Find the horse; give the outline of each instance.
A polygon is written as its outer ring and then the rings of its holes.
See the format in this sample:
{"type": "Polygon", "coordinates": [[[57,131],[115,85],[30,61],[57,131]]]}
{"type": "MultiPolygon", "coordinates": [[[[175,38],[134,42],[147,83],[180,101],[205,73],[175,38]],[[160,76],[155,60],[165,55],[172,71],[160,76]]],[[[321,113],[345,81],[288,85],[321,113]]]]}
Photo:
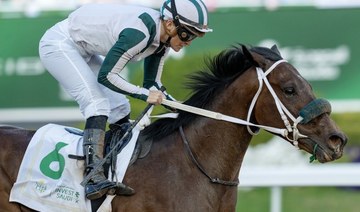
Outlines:
{"type": "MultiPolygon", "coordinates": [[[[330,117],[331,107],[327,101],[317,99],[309,82],[302,77],[294,66],[283,59],[277,47],[246,46],[242,44],[237,44],[223,50],[212,58],[208,58],[203,69],[190,75],[186,86],[192,89],[188,99],[182,104],[231,117],[236,121],[219,120],[179,109],[177,118],[158,119],[145,128],[142,133],[153,140],[152,149],[145,158],[139,159],[128,168],[123,182],[135,189],[136,194],[132,196],[116,196],[112,201],[112,211],[219,211],[223,212],[235,211],[237,197],[239,173],[245,153],[253,137],[261,128],[287,140],[290,144],[313,155],[321,163],[333,161],[342,156],[347,137],[330,117]],[[247,120],[242,124],[235,120],[247,120]]],[[[22,158],[34,131],[12,127],[0,127],[0,148],[0,203],[1,211],[33,211],[20,204],[8,201],[11,188],[15,181],[22,158]]]]}

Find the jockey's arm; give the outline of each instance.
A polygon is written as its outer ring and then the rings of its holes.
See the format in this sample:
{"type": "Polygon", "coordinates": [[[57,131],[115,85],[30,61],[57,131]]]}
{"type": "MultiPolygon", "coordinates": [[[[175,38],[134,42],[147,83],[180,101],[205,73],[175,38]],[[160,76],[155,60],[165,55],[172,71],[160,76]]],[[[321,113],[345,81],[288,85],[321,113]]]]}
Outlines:
{"type": "Polygon", "coordinates": [[[120,73],[124,68],[129,61],[136,55],[140,53],[146,46],[147,42],[146,35],[142,32],[138,30],[129,28],[124,30],[120,33],[119,38],[112,48],[110,50],[105,58],[103,63],[100,69],[98,77],[98,82],[102,84],[110,89],[123,94],[127,95],[146,101],[149,94],[149,90],[145,88],[138,86],[132,84],[121,77],[120,73]]]}

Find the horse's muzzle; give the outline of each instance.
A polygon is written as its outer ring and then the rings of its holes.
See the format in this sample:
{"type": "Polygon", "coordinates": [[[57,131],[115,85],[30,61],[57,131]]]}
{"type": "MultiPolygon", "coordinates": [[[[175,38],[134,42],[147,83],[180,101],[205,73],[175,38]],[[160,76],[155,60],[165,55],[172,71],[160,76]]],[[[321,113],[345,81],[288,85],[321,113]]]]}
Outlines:
{"type": "Polygon", "coordinates": [[[314,150],[313,154],[315,154],[319,162],[323,163],[332,161],[340,158],[343,154],[344,146],[345,146],[347,142],[347,138],[344,134],[339,132],[340,133],[334,133],[331,135],[329,137],[325,148],[322,144],[318,150],[314,150]]]}

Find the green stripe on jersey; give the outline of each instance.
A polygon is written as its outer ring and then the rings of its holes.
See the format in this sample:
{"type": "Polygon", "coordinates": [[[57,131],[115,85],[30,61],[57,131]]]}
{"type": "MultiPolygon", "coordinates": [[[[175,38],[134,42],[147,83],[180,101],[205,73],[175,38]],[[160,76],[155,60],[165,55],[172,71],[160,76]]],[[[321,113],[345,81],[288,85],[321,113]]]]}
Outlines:
{"type": "Polygon", "coordinates": [[[152,18],[148,13],[144,13],[139,16],[139,17],[147,28],[149,33],[149,41],[148,39],[147,45],[141,52],[145,51],[148,47],[153,41],[155,37],[157,32],[156,25],[155,21],[152,18]]]}
{"type": "MultiPolygon", "coordinates": [[[[123,54],[141,42],[146,37],[144,33],[136,29],[130,28],[126,28],[119,34],[119,38],[115,44],[110,50],[105,58],[103,63],[100,69],[98,77],[98,82],[111,89],[117,92],[124,93],[122,94],[130,95],[136,98],[144,99],[144,97],[146,101],[146,96],[134,95],[130,94],[120,89],[111,83],[107,78],[108,73],[110,72],[121,58],[123,54]]],[[[123,67],[129,61],[124,61],[123,67]]]]}
{"type": "Polygon", "coordinates": [[[144,59],[144,76],[143,87],[148,89],[154,85],[157,87],[155,81],[157,75],[160,62],[162,57],[158,55],[151,55],[144,59]]]}

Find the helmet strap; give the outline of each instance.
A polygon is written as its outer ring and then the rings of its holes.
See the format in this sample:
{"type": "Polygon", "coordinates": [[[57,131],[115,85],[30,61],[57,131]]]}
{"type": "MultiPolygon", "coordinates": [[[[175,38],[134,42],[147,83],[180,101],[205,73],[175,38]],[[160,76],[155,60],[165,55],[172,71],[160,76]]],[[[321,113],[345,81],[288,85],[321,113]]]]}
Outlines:
{"type": "Polygon", "coordinates": [[[164,44],[166,47],[170,47],[170,42],[172,37],[170,35],[164,44]]]}
{"type": "Polygon", "coordinates": [[[169,29],[168,27],[167,20],[162,20],[162,24],[164,29],[164,31],[167,35],[168,37],[167,39],[164,43],[165,46],[168,47],[170,46],[170,41],[172,37],[176,36],[176,33],[173,32],[172,34],[173,27],[172,29],[169,29]]]}
{"type": "Polygon", "coordinates": [[[175,4],[175,0],[171,0],[171,8],[168,8],[166,1],[164,4],[164,7],[169,10],[172,14],[173,19],[172,22],[174,23],[176,30],[176,32],[179,38],[182,42],[187,42],[192,40],[198,36],[195,32],[194,34],[191,30],[189,30],[180,23],[180,16],[177,12],[176,6],[175,4]]]}
{"type": "Polygon", "coordinates": [[[171,0],[171,8],[172,12],[173,20],[174,23],[176,28],[180,27],[181,25],[180,26],[179,16],[177,12],[176,6],[175,4],[175,0],[171,0]]]}

